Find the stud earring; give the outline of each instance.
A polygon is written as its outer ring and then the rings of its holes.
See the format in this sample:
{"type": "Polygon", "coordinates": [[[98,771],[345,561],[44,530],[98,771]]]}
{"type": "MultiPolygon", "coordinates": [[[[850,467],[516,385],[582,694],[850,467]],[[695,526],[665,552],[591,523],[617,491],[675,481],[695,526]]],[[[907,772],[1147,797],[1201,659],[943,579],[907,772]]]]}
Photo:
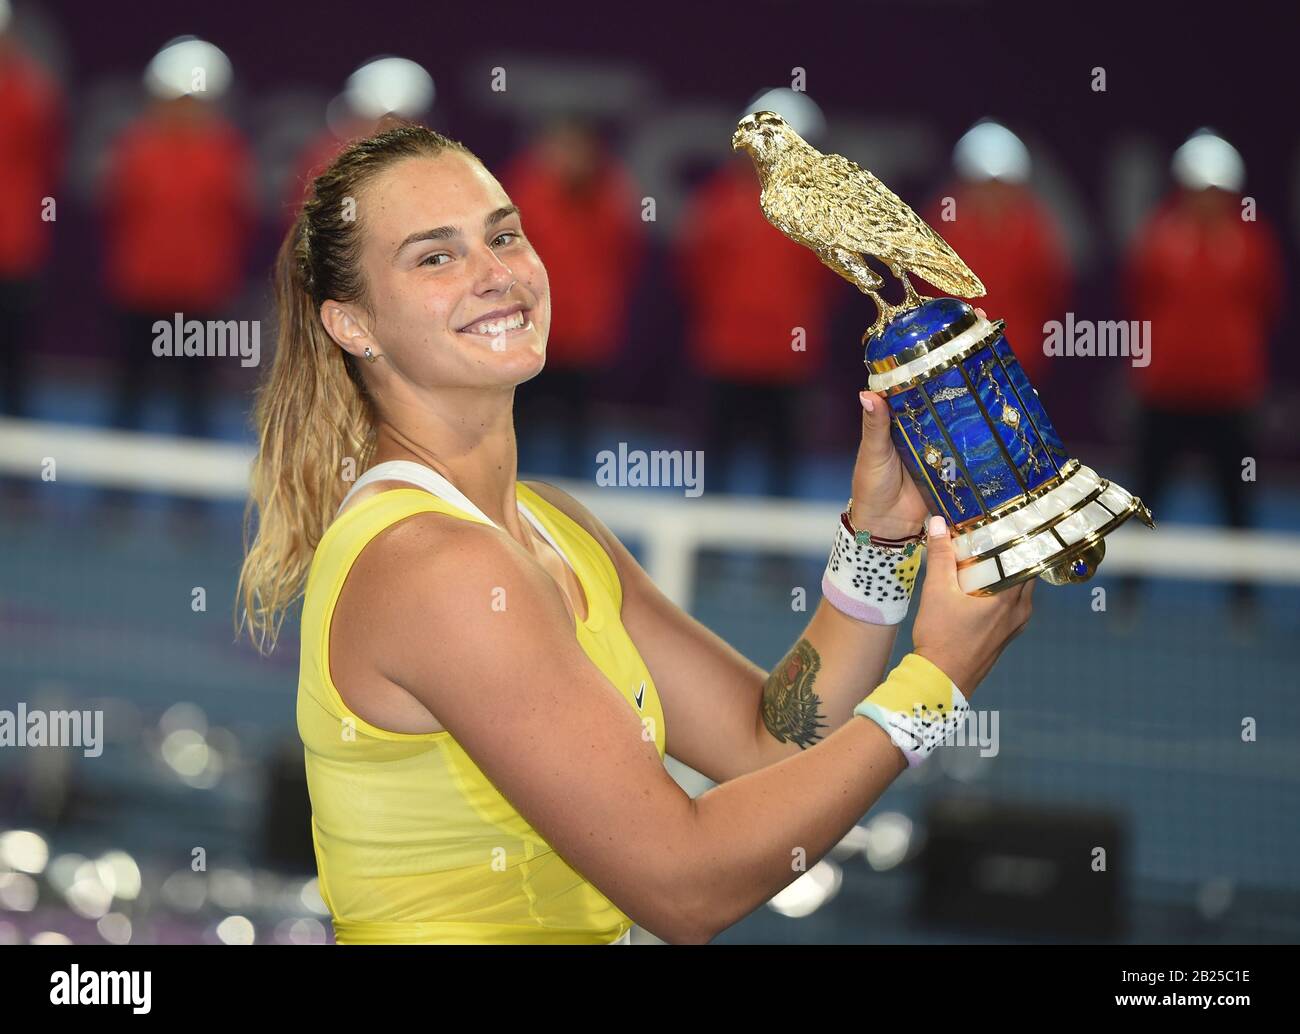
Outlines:
{"type": "Polygon", "coordinates": [[[371,347],[367,346],[364,350],[364,355],[367,361],[373,363],[379,357],[373,353],[371,347]]]}

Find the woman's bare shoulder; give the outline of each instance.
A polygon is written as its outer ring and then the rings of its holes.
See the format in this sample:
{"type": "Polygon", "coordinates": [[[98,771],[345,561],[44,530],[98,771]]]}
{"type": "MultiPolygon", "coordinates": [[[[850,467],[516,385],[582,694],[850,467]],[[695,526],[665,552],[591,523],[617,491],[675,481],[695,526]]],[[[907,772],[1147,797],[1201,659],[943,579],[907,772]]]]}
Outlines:
{"type": "Polygon", "coordinates": [[[386,611],[395,598],[416,587],[425,592],[448,586],[449,577],[457,569],[463,569],[472,558],[490,550],[491,539],[499,537],[493,528],[440,510],[420,510],[382,528],[361,549],[346,575],[339,602],[341,606],[354,606],[368,612],[386,611]]]}

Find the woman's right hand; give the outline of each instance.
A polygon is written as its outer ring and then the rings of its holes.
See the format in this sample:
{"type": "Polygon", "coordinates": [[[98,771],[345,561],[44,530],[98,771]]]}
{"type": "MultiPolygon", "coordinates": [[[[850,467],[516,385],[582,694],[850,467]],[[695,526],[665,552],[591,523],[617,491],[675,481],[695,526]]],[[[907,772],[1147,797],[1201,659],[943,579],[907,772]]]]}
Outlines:
{"type": "Polygon", "coordinates": [[[913,650],[941,669],[968,699],[992,667],[1009,641],[1024,630],[1032,613],[1032,593],[1038,578],[1033,578],[990,597],[969,596],[959,585],[952,538],[942,517],[933,517],[928,527],[926,567],[918,611],[913,628],[913,650]]]}

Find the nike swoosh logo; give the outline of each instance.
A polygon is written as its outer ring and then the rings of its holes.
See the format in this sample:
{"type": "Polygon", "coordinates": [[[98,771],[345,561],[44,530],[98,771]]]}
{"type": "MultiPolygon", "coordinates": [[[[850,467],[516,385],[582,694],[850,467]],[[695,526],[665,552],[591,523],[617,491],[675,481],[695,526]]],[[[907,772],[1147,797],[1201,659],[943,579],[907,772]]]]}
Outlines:
{"type": "Polygon", "coordinates": [[[642,680],[635,698],[638,709],[642,708],[645,686],[645,681],[642,680]]]}

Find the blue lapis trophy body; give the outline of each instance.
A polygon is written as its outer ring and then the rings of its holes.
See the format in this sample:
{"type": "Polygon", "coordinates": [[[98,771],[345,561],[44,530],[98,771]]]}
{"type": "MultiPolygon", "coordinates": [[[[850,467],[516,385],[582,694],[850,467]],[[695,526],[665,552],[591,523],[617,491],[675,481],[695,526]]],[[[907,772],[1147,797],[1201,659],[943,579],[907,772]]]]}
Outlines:
{"type": "Polygon", "coordinates": [[[868,388],[885,394],[892,413],[892,438],[910,474],[953,531],[960,585],[970,594],[989,595],[1038,575],[1053,584],[1085,581],[1093,575],[1104,554],[1104,537],[1134,514],[1153,527],[1150,512],[1138,498],[1096,474],[1067,451],[1005,337],[1002,321],[988,322],[963,301],[939,297],[903,310],[867,340],[868,388]]]}

